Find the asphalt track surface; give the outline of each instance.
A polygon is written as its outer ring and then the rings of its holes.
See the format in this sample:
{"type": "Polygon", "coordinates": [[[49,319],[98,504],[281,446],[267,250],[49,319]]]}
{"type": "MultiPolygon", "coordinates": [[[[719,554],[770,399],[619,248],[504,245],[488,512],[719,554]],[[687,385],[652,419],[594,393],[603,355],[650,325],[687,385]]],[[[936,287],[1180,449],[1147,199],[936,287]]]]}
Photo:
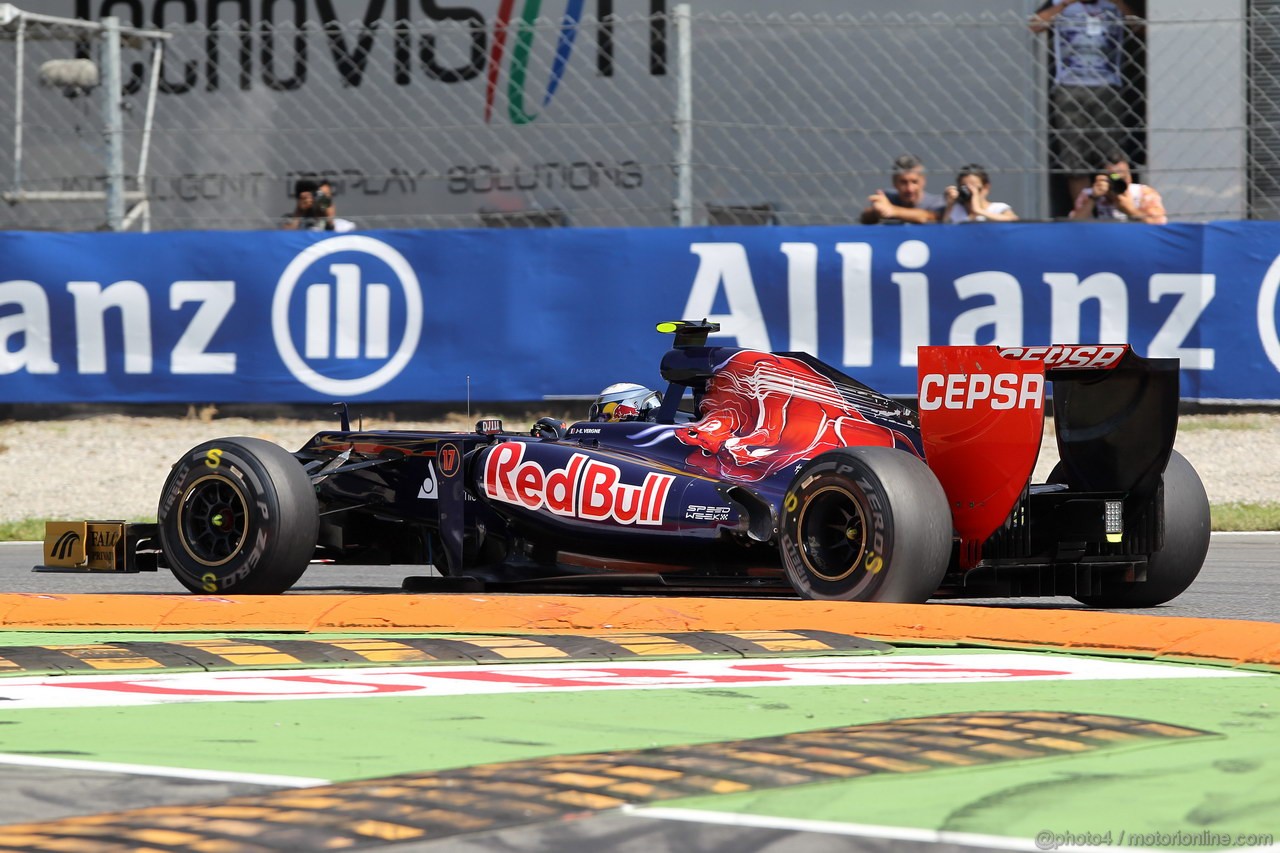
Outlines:
{"type": "MultiPolygon", "coordinates": [[[[1280,622],[1280,533],[1214,533],[1204,568],[1191,588],[1172,602],[1155,609],[1114,612],[1280,622]]],[[[0,543],[0,593],[184,593],[182,586],[167,572],[101,576],[30,572],[31,567],[42,560],[39,543],[0,543]]],[[[316,566],[311,567],[291,593],[394,593],[400,589],[404,576],[421,573],[418,568],[406,566],[316,566]]],[[[1014,607],[1022,609],[1078,609],[1082,606],[1070,598],[958,600],[960,605],[1014,607]]]]}
{"type": "Polygon", "coordinates": [[[946,851],[1069,849],[1272,849],[1280,823],[1280,654],[1279,537],[1254,535],[1215,536],[1204,572],[1190,591],[1169,605],[1135,616],[1099,613],[1059,599],[906,606],[635,598],[401,595],[399,568],[312,569],[294,594],[250,602],[198,601],[164,573],[111,577],[31,573],[38,545],[0,545],[0,759],[0,849],[305,850],[337,847],[399,851],[599,850],[946,851]],[[640,679],[606,690],[545,683],[535,689],[440,695],[357,695],[407,679],[516,680],[525,665],[530,679],[606,672],[640,679]],[[351,695],[208,700],[219,684],[181,680],[230,676],[288,685],[310,677],[351,695]],[[779,685],[732,679],[690,688],[681,667],[716,664],[753,673],[814,670],[819,682],[779,685]],[[121,705],[119,697],[162,676],[183,700],[121,705]],[[317,655],[344,662],[337,674],[317,671],[317,655]],[[446,664],[420,659],[441,649],[456,655],[446,664]],[[96,697],[77,704],[57,697],[81,692],[96,697]]]}

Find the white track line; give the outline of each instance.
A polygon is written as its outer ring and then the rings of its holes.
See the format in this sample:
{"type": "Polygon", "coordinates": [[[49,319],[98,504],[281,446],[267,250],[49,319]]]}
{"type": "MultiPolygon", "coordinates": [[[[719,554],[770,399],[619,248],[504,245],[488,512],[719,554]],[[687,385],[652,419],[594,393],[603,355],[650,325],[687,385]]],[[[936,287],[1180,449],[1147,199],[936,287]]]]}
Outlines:
{"type": "Polygon", "coordinates": [[[964,654],[909,654],[791,658],[666,660],[571,663],[511,663],[458,666],[419,665],[392,667],[75,675],[6,676],[0,680],[0,699],[6,712],[35,709],[137,706],[213,702],[335,700],[387,697],[433,699],[447,696],[513,693],[725,688],[732,685],[756,688],[803,686],[835,687],[874,692],[905,684],[1044,682],[1208,678],[1277,678],[1273,674],[1214,666],[1196,666],[1031,652],[976,652],[964,654]]]}
{"type": "MultiPolygon", "coordinates": [[[[633,817],[769,829],[933,843],[963,845],[989,850],[1041,851],[1046,849],[1030,839],[982,834],[811,820],[689,809],[624,806],[621,811],[633,817]]],[[[1085,853],[1169,853],[1151,848],[1077,846],[1061,845],[1052,849],[1085,853]]]]}
{"type": "Polygon", "coordinates": [[[136,775],[157,776],[207,781],[216,781],[299,788],[329,784],[330,780],[316,778],[194,769],[86,760],[54,758],[0,753],[0,764],[100,772],[110,772],[136,775]]]}

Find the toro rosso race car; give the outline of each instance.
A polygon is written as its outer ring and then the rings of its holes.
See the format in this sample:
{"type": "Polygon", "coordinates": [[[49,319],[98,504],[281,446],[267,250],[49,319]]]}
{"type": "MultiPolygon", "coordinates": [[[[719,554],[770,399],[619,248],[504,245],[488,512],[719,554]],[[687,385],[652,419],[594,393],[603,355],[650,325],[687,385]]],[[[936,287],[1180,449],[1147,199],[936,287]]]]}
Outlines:
{"type": "Polygon", "coordinates": [[[339,430],[320,432],[294,453],[262,440],[235,436],[202,443],[176,461],[160,495],[157,524],[86,522],[50,524],[42,569],[134,571],[167,567],[192,592],[277,593],[290,589],[312,562],[435,566],[446,589],[596,588],[787,594],[816,599],[915,602],[937,597],[1069,595],[1096,607],[1143,607],[1166,602],[1185,590],[1199,572],[1209,544],[1209,506],[1197,473],[1173,448],[1179,401],[1177,360],[1140,358],[1128,346],[1064,345],[1050,347],[922,346],[918,356],[918,411],[873,390],[809,355],[706,345],[717,323],[662,323],[676,338],[660,364],[667,390],[639,407],[605,403],[610,419],[567,424],[543,418],[530,433],[508,433],[497,420],[481,420],[474,432],[352,431],[344,410],[339,430]],[[1060,462],[1044,484],[1032,483],[1050,389],[1060,462]]]}

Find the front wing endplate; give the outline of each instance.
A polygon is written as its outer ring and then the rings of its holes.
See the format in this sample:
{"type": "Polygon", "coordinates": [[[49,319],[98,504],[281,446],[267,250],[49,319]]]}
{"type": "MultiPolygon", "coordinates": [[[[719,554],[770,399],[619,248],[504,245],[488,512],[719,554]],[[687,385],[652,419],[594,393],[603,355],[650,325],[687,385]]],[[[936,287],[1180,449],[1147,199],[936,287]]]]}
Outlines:
{"type": "Polygon", "coordinates": [[[105,572],[128,573],[141,571],[133,554],[135,544],[151,525],[140,525],[119,521],[91,521],[46,521],[43,549],[44,564],[33,567],[35,571],[60,572],[105,572]]]}

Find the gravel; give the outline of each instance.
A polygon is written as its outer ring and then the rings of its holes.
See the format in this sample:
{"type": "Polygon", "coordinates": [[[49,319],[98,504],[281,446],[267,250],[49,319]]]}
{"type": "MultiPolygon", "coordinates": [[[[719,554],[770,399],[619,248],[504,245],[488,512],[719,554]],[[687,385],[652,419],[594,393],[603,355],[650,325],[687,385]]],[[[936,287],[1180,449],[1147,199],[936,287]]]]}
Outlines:
{"type": "MultiPolygon", "coordinates": [[[[260,420],[216,417],[208,410],[181,419],[111,415],[44,421],[7,421],[0,424],[0,522],[32,518],[89,518],[154,519],[158,496],[171,464],[188,448],[212,438],[240,435],[260,437],[295,450],[317,431],[336,428],[336,421],[260,420]]],[[[1280,413],[1183,416],[1175,447],[1187,457],[1203,478],[1211,503],[1280,501],[1280,413]]],[[[365,428],[468,429],[474,422],[455,416],[439,421],[364,423],[365,428]]],[[[1058,457],[1048,429],[1035,478],[1042,481],[1058,457]]],[[[524,427],[508,420],[509,428],[524,427]]]]}

